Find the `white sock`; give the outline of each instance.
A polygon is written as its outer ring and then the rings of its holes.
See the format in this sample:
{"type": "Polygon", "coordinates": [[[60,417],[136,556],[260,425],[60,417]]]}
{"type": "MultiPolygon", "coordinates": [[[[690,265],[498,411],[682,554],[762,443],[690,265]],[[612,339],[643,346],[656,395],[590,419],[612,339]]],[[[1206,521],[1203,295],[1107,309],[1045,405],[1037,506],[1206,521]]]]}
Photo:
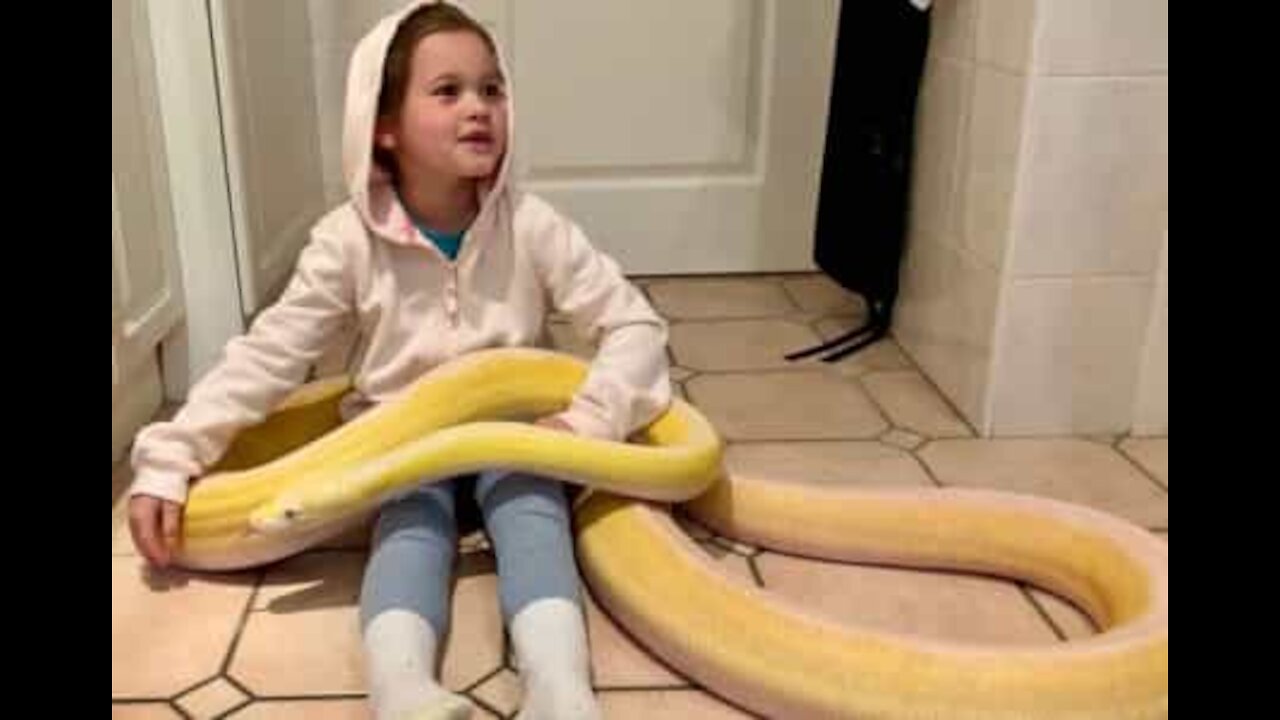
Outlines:
{"type": "Polygon", "coordinates": [[[368,625],[364,633],[366,669],[374,713],[377,720],[466,720],[471,717],[472,706],[465,698],[448,692],[434,679],[438,640],[430,624],[417,614],[404,610],[388,610],[377,615],[368,625]]]}
{"type": "Polygon", "coordinates": [[[548,598],[535,601],[519,611],[511,621],[510,632],[524,688],[522,707],[516,720],[603,720],[590,683],[590,662],[584,617],[578,605],[564,598],[548,598]]]}

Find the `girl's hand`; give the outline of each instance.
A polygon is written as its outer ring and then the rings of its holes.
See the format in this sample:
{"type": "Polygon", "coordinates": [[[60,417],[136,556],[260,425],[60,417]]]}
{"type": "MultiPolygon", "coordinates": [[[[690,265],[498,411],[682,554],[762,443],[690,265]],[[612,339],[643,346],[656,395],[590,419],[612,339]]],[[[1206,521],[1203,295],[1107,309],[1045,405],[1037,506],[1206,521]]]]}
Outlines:
{"type": "Polygon", "coordinates": [[[129,500],[128,512],[130,529],[133,541],[138,550],[148,562],[159,568],[165,568],[171,563],[179,545],[182,509],[182,505],[158,498],[144,495],[136,495],[129,500]]]}

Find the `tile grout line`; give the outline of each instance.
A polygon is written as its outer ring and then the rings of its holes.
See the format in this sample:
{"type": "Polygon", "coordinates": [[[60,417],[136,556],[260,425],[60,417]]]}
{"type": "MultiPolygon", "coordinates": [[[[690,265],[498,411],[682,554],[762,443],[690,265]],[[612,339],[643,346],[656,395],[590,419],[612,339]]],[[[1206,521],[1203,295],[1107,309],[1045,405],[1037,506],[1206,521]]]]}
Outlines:
{"type": "Polygon", "coordinates": [[[221,677],[220,674],[215,674],[188,686],[178,691],[166,698],[166,702],[172,703],[176,706],[179,699],[217,681],[221,677]]]}
{"type": "Polygon", "coordinates": [[[257,702],[253,697],[246,697],[244,700],[225,711],[219,714],[215,715],[215,720],[223,720],[230,717],[236,713],[257,702]]]}
{"type": "Polygon", "coordinates": [[[256,694],[239,681],[229,675],[229,674],[224,673],[219,677],[247,696],[251,701],[255,701],[257,698],[256,694]]]}
{"type": "Polygon", "coordinates": [[[799,311],[803,313],[804,309],[788,287],[786,282],[787,278],[777,277],[769,278],[775,287],[779,288],[784,296],[793,307],[793,312],[799,311]]]}
{"type": "MultiPolygon", "coordinates": [[[[266,575],[266,571],[260,570],[255,572],[254,586],[246,602],[231,642],[222,661],[219,672],[220,677],[231,679],[230,668],[238,647],[248,623],[266,575]]],[[[236,681],[236,686],[247,691],[248,687],[243,683],[236,681]]],[[[257,697],[250,692],[250,697],[257,697]]]]}
{"type": "Polygon", "coordinates": [[[765,550],[761,550],[754,555],[746,559],[749,569],[758,588],[763,589],[767,589],[763,576],[757,565],[756,560],[764,554],[765,550]]]}
{"type": "MultiPolygon", "coordinates": [[[[214,720],[222,720],[258,701],[254,694],[237,681],[231,678],[224,673],[220,673],[203,684],[189,690],[174,698],[173,703],[177,705],[177,699],[190,693],[220,681],[227,683],[246,696],[226,710],[214,715],[214,720]]],[[[186,717],[191,717],[188,713],[186,717]]]]}
{"type": "Polygon", "coordinates": [[[499,718],[506,718],[509,717],[487,702],[470,694],[466,694],[467,699],[474,704],[484,710],[499,718]]]}
{"type": "Polygon", "coordinates": [[[477,689],[482,685],[499,675],[507,669],[504,658],[504,662],[495,669],[484,675],[471,684],[458,691],[461,693],[470,693],[477,689]]]}
{"type": "Polygon", "coordinates": [[[1060,642],[1068,642],[1069,640],[1066,634],[1031,593],[1025,583],[1018,582],[1017,585],[1022,595],[1026,601],[1030,603],[1033,608],[1054,634],[1060,642]]]}
{"type": "Polygon", "coordinates": [[[966,439],[982,439],[980,435],[966,416],[960,410],[952,400],[943,392],[934,379],[927,374],[923,369],[916,368],[917,373],[930,387],[938,398],[945,404],[952,414],[965,428],[969,434],[966,439]]]}
{"type": "Polygon", "coordinates": [[[865,380],[871,373],[863,373],[855,377],[850,379],[868,400],[877,411],[881,418],[890,430],[894,429],[907,430],[923,437],[927,437],[909,428],[898,425],[895,420],[882,405],[881,403],[865,384],[865,380]]]}
{"type": "Polygon", "coordinates": [[[1137,469],[1141,475],[1154,485],[1163,494],[1167,496],[1170,493],[1168,487],[1159,481],[1155,474],[1149,470],[1121,447],[1121,443],[1128,438],[1121,437],[1111,449],[1115,452],[1131,466],[1137,469]]]}
{"type": "Polygon", "coordinates": [[[918,464],[937,488],[945,488],[946,486],[936,475],[933,470],[920,454],[935,441],[927,438],[923,443],[913,450],[907,452],[918,464]]]}

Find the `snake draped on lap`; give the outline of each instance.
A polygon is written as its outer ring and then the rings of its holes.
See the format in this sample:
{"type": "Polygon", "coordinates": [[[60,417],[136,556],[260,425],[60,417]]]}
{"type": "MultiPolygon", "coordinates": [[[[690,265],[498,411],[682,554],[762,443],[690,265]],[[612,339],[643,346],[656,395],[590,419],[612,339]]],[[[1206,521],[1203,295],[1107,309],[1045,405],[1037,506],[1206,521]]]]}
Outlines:
{"type": "Polygon", "coordinates": [[[575,512],[578,558],[593,595],[610,615],[674,668],[743,708],[775,718],[1132,720],[1168,717],[1168,546],[1140,527],[1097,510],[1041,498],[979,490],[831,488],[769,478],[729,476],[722,466],[722,443],[709,421],[682,399],[627,443],[598,441],[533,426],[526,421],[564,407],[586,375],[587,364],[566,354],[530,349],[500,349],[471,354],[432,371],[401,396],[341,426],[337,404],[349,387],[345,380],[324,380],[301,388],[262,424],[242,432],[219,465],[193,485],[185,512],[180,564],[193,570],[222,571],[270,563],[306,549],[366,520],[384,502],[419,484],[491,467],[517,468],[588,487],[575,512]],[[1102,631],[1089,639],[1043,647],[987,647],[836,623],[719,572],[669,516],[672,503],[723,535],[787,553],[830,560],[976,572],[1021,580],[1066,597],[1089,613],[1102,631]]]}

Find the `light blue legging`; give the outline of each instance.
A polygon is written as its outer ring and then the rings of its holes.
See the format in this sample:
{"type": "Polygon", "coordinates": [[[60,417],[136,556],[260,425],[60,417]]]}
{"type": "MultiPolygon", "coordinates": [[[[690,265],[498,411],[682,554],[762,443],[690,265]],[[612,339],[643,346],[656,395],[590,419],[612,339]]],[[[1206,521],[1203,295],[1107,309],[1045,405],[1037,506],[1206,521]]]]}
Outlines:
{"type": "MultiPolygon", "coordinates": [[[[440,638],[448,634],[451,580],[457,545],[456,494],[472,484],[465,478],[455,478],[425,486],[383,508],[375,526],[371,555],[364,575],[360,611],[362,628],[384,611],[395,609],[410,610],[426,619],[440,638]]],[[[496,555],[502,613],[507,623],[524,607],[535,600],[557,597],[579,602],[579,578],[574,556],[569,510],[564,486],[558,481],[517,473],[493,471],[480,474],[474,481],[474,495],[496,555]]]]}

